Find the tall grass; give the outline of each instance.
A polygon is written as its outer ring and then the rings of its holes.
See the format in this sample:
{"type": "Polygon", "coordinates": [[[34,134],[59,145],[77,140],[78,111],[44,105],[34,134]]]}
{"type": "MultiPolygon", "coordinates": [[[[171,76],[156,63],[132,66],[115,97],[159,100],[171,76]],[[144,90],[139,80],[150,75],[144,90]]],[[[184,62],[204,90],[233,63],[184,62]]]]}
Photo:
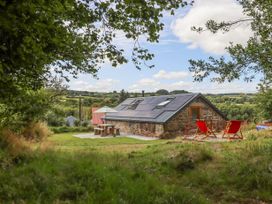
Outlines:
{"type": "Polygon", "coordinates": [[[47,138],[48,136],[53,134],[50,130],[45,122],[40,122],[41,121],[37,122],[31,122],[28,126],[23,129],[22,134],[26,139],[30,140],[41,141],[47,138]]]}
{"type": "MultiPolygon", "coordinates": [[[[4,203],[10,202],[21,203],[19,202],[32,203],[30,202],[40,203],[132,203],[205,203],[205,199],[198,195],[195,195],[184,188],[163,183],[157,177],[150,175],[144,171],[140,172],[135,172],[131,171],[127,168],[114,164],[112,157],[103,156],[98,154],[84,153],[76,155],[69,154],[69,156],[59,153],[60,155],[56,157],[56,152],[48,152],[44,154],[39,154],[37,159],[26,165],[20,165],[10,171],[0,172],[0,201],[4,203]],[[110,166],[115,168],[108,168],[110,166]]],[[[120,156],[115,156],[116,159],[125,159],[120,156]]]]}
{"type": "MultiPolygon", "coordinates": [[[[5,154],[1,149],[0,152],[0,203],[130,203],[234,203],[272,203],[272,142],[271,138],[258,137],[258,140],[247,140],[239,142],[223,143],[159,143],[155,141],[139,151],[133,151],[128,154],[121,154],[82,150],[72,152],[51,150],[43,151],[38,150],[29,152],[21,161],[8,166],[3,166],[5,154]]],[[[83,145],[90,145],[93,140],[88,140],[88,144],[79,139],[74,138],[58,145],[70,145],[77,142],[83,145]]],[[[125,138],[115,138],[119,143],[125,138]]],[[[105,145],[113,145],[103,140],[105,145]]],[[[115,143],[116,148],[121,144],[115,143]]],[[[56,141],[50,138],[52,142],[56,141]]],[[[93,143],[98,145],[97,141],[93,143]]]]}

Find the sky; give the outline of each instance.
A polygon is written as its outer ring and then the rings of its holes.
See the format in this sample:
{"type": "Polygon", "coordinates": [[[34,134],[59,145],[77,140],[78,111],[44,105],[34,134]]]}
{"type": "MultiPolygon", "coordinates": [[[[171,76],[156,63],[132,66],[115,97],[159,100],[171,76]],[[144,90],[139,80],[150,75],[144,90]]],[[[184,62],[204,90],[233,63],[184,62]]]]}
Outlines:
{"type": "MultiPolygon", "coordinates": [[[[191,92],[212,93],[238,93],[242,92],[251,93],[256,92],[256,87],[258,83],[258,76],[256,81],[248,83],[241,80],[237,80],[230,83],[226,83],[219,84],[206,79],[202,82],[193,82],[193,74],[188,71],[189,64],[188,59],[206,59],[210,56],[218,57],[223,56],[229,57],[224,49],[231,42],[236,43],[245,44],[252,34],[249,25],[244,25],[238,26],[227,33],[221,33],[213,34],[209,32],[197,33],[191,30],[192,25],[199,26],[203,26],[207,20],[212,19],[219,21],[223,21],[236,20],[245,17],[242,12],[242,7],[237,4],[235,0],[196,0],[192,7],[179,9],[173,17],[166,12],[162,20],[165,25],[164,29],[160,34],[160,42],[152,44],[141,40],[141,45],[149,50],[156,55],[153,60],[146,63],[156,65],[151,69],[143,67],[141,70],[137,70],[132,62],[114,68],[108,63],[103,64],[98,74],[99,79],[95,79],[92,75],[86,74],[82,74],[76,79],[72,79],[69,83],[69,89],[96,92],[102,92],[119,91],[123,89],[130,92],[139,92],[143,90],[147,92],[152,92],[161,89],[167,89],[168,91],[179,90],[186,90],[191,92]]],[[[117,34],[115,42],[119,47],[126,50],[126,54],[130,59],[130,51],[134,43],[126,39],[121,32],[117,34]]]]}

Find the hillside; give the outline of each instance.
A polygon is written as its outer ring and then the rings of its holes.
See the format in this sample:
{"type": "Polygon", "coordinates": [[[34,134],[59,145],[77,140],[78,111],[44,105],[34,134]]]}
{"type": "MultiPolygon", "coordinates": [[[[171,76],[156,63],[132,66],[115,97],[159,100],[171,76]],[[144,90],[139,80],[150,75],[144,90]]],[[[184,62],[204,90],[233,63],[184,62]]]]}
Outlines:
{"type": "Polygon", "coordinates": [[[29,144],[32,150],[22,152],[10,148],[8,157],[7,151],[0,150],[0,164],[1,168],[0,175],[0,203],[180,203],[246,203],[272,203],[272,141],[271,132],[258,133],[252,130],[246,133],[248,139],[243,141],[207,143],[191,142],[184,142],[179,139],[173,140],[143,141],[127,138],[99,139],[84,140],[72,137],[72,133],[54,135],[50,137],[40,145],[29,144]]]}
{"type": "MultiPolygon", "coordinates": [[[[106,93],[79,91],[68,90],[65,95],[63,95],[50,111],[47,114],[46,119],[50,126],[61,126],[65,125],[64,118],[70,115],[72,115],[79,119],[79,108],[80,100],[82,106],[81,110],[82,120],[88,122],[91,118],[91,107],[99,107],[106,106],[115,107],[122,101],[129,97],[138,97],[142,96],[142,93],[130,93],[123,91],[119,93],[115,91],[114,92],[106,93]]],[[[205,96],[223,112],[228,118],[246,120],[253,121],[258,120],[258,113],[256,104],[255,95],[251,94],[239,93],[241,94],[206,94],[205,96]]],[[[153,96],[163,94],[165,94],[166,89],[164,92],[162,91],[147,93],[145,93],[145,96],[153,96]]],[[[167,94],[174,94],[187,93],[183,90],[176,90],[167,94]]]]}

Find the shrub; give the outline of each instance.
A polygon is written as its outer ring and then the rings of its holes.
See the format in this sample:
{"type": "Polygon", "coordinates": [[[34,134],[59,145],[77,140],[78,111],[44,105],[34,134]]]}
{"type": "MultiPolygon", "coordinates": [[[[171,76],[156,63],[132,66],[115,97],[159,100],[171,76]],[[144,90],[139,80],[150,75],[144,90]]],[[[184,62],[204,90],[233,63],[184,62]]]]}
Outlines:
{"type": "Polygon", "coordinates": [[[74,124],[76,125],[74,126],[80,126],[80,121],[79,120],[75,120],[74,124]]]}
{"type": "Polygon", "coordinates": [[[81,125],[84,127],[88,127],[90,125],[90,121],[83,121],[81,125]]]}
{"type": "Polygon", "coordinates": [[[31,140],[40,141],[44,140],[47,136],[51,135],[52,133],[48,127],[46,123],[42,122],[31,122],[22,132],[22,134],[26,139],[31,140]]]}
{"type": "Polygon", "coordinates": [[[22,138],[18,135],[12,131],[8,129],[7,129],[0,131],[0,149],[4,149],[8,151],[9,154],[13,157],[15,157],[21,154],[22,153],[26,152],[26,150],[28,150],[27,146],[27,142],[22,138]]]}
{"type": "Polygon", "coordinates": [[[64,125],[65,122],[64,119],[59,117],[55,115],[51,115],[49,118],[48,116],[46,120],[48,124],[48,125],[53,126],[60,126],[64,125]]]}
{"type": "Polygon", "coordinates": [[[55,133],[59,133],[74,132],[86,132],[93,131],[93,126],[83,127],[74,127],[62,126],[60,127],[52,127],[50,128],[52,132],[53,131],[55,133]]]}

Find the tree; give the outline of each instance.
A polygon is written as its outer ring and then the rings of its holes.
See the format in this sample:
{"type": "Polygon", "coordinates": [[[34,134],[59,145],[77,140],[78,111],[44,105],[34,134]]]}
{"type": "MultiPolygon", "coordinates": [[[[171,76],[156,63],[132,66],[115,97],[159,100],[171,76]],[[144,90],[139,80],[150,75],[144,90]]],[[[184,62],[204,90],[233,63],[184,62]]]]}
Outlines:
{"type": "Polygon", "coordinates": [[[236,21],[224,22],[216,22],[213,20],[209,20],[206,24],[206,29],[193,27],[193,30],[200,32],[207,30],[214,33],[221,31],[228,32],[234,26],[238,26],[243,23],[249,23],[254,34],[248,41],[246,47],[239,44],[230,44],[226,49],[230,56],[230,60],[225,59],[223,56],[218,59],[210,56],[208,61],[202,60],[189,60],[190,64],[189,70],[195,73],[194,78],[197,81],[201,81],[213,73],[217,75],[211,79],[220,82],[227,81],[232,81],[235,79],[239,79],[243,77],[245,81],[251,81],[256,75],[256,73],[261,73],[263,76],[262,83],[271,83],[272,79],[272,14],[271,16],[272,5],[272,1],[248,0],[236,0],[242,5],[244,14],[248,17],[241,19],[237,19],[236,21]]]}
{"type": "Polygon", "coordinates": [[[159,89],[161,90],[157,90],[156,93],[158,95],[167,95],[170,93],[168,91],[164,89],[159,89]]]}
{"type": "Polygon", "coordinates": [[[264,119],[272,119],[272,89],[264,88],[266,87],[261,86],[259,93],[257,96],[257,98],[258,108],[261,115],[264,119]]]}
{"type": "Polygon", "coordinates": [[[46,90],[40,90],[38,91],[28,91],[23,95],[19,95],[13,99],[11,104],[6,105],[2,105],[0,116],[1,120],[0,125],[0,129],[3,127],[13,127],[17,130],[21,129],[19,128],[34,122],[36,122],[42,119],[45,115],[47,111],[51,108],[55,98],[51,98],[52,94],[50,93],[46,90]]]}
{"type": "Polygon", "coordinates": [[[129,96],[128,92],[125,92],[123,88],[120,92],[119,99],[119,103],[121,103],[129,97],[129,96]]]}
{"type": "Polygon", "coordinates": [[[188,5],[181,0],[161,1],[147,0],[149,1],[115,0],[83,0],[79,1],[73,0],[56,0],[46,1],[42,0],[32,1],[28,0],[24,1],[0,0],[0,71],[1,75],[0,80],[0,103],[2,98],[11,98],[19,94],[23,94],[25,90],[36,90],[41,89],[52,73],[52,70],[61,76],[67,79],[68,73],[75,76],[79,73],[89,73],[95,76],[99,68],[100,64],[106,60],[110,61],[113,66],[128,62],[126,58],[123,50],[116,46],[114,40],[117,32],[123,32],[126,38],[134,40],[135,44],[132,54],[132,60],[138,69],[148,60],[152,59],[153,55],[140,46],[139,39],[142,36],[146,36],[148,42],[158,42],[159,37],[159,33],[163,28],[163,24],[160,19],[165,11],[170,11],[174,15],[174,9],[188,5]]]}
{"type": "Polygon", "coordinates": [[[179,94],[190,93],[188,91],[184,90],[176,90],[169,92],[172,94],[179,94]]]}

